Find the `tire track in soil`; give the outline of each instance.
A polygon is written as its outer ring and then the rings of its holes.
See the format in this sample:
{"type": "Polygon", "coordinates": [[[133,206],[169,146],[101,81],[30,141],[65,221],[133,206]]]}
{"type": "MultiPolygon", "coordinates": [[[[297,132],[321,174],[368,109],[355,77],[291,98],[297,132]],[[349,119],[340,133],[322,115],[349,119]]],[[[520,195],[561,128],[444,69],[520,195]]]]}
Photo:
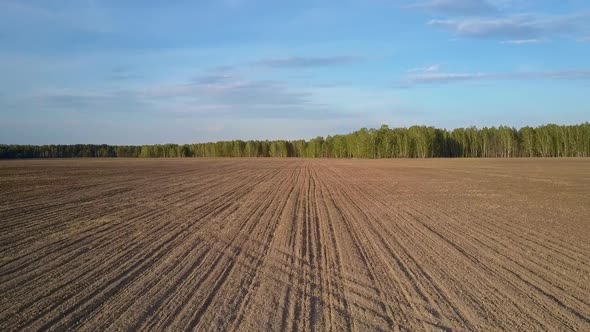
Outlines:
{"type": "MultiPolygon", "coordinates": [[[[202,217],[197,219],[201,219],[205,217],[213,217],[213,213],[220,213],[226,211],[230,206],[234,204],[236,200],[240,200],[235,198],[237,193],[243,196],[250,192],[255,187],[258,182],[254,181],[252,182],[246,182],[246,185],[242,185],[237,188],[245,187],[246,189],[244,192],[240,193],[240,191],[232,190],[227,191],[221,196],[228,196],[227,199],[222,200],[221,206],[212,210],[207,213],[202,217]]],[[[199,225],[198,223],[192,223],[184,226],[186,228],[181,230],[184,233],[190,233],[190,227],[193,227],[199,225]]],[[[142,272],[141,278],[146,279],[150,279],[145,275],[151,272],[149,267],[146,272],[142,272]]],[[[177,245],[178,247],[182,247],[183,242],[179,241],[177,245]]],[[[264,179],[264,176],[259,177],[264,179]]],[[[138,282],[139,279],[133,282],[138,282]]],[[[214,202],[215,200],[211,200],[214,202]]],[[[123,290],[119,291],[122,292],[123,290]]]]}
{"type": "Polygon", "coordinates": [[[324,160],[243,159],[115,160],[68,160],[0,162],[0,293],[0,330],[185,330],[240,331],[263,330],[287,331],[546,330],[590,330],[590,247],[586,242],[590,235],[586,205],[590,206],[590,161],[546,160],[499,161],[495,160],[324,160]],[[530,175],[518,166],[536,164],[530,175]],[[533,210],[530,202],[541,202],[533,210]]]}
{"type": "MultiPolygon", "coordinates": [[[[194,288],[186,293],[194,294],[190,296],[196,296],[196,294],[199,290],[199,280],[204,281],[209,280],[214,273],[215,268],[224,257],[226,251],[230,248],[231,244],[229,244],[217,251],[216,257],[208,271],[203,277],[194,278],[197,284],[196,286],[189,286],[194,288]]],[[[177,316],[183,315],[183,311],[188,311],[180,305],[174,311],[173,315],[167,316],[173,319],[177,316]]],[[[237,245],[232,252],[232,257],[229,264],[233,269],[234,263],[233,261],[241,250],[237,245]]],[[[246,213],[244,214],[250,216],[237,228],[241,229],[257,215],[254,214],[246,213]]],[[[201,314],[203,314],[207,306],[202,306],[198,309],[201,314]]],[[[161,323],[168,327],[174,322],[167,322],[165,321],[161,323]]],[[[221,276],[225,279],[223,276],[228,274],[228,270],[221,271],[221,276]]],[[[260,209],[258,206],[253,213],[260,213],[260,209]]],[[[278,174],[278,171],[272,176],[277,178],[278,174]]],[[[259,193],[256,199],[257,199],[263,196],[259,193]]],[[[204,302],[208,304],[209,298],[208,297],[204,302]]],[[[165,328],[161,324],[158,328],[165,328]]],[[[234,234],[234,240],[238,235],[234,234]]],[[[184,301],[188,303],[188,300],[184,301]]],[[[215,290],[217,290],[216,286],[215,290]]]]}
{"type": "MultiPolygon", "coordinates": [[[[459,247],[456,243],[448,242],[449,240],[441,235],[441,234],[422,222],[416,219],[418,221],[432,233],[451,244],[459,252],[470,260],[474,262],[475,265],[486,270],[486,274],[482,274],[481,275],[483,280],[490,278],[486,278],[486,275],[497,275],[497,272],[488,268],[484,265],[481,265],[477,258],[467,253],[463,248],[469,248],[469,246],[464,243],[459,247]]],[[[584,321],[584,317],[575,310],[569,308],[562,303],[557,303],[562,307],[571,312],[576,316],[577,316],[584,321]]],[[[502,277],[504,279],[503,283],[507,283],[511,285],[514,285],[514,282],[502,277]]],[[[545,294],[547,292],[542,292],[537,288],[538,293],[543,294],[551,298],[553,296],[545,294]]],[[[532,298],[528,291],[522,293],[532,298]]],[[[505,256],[508,261],[514,261],[507,256],[505,256]]],[[[570,323],[563,321],[560,323],[568,325],[570,323]]],[[[544,308],[545,311],[551,312],[551,309],[544,308]]],[[[423,216],[430,219],[433,217],[426,215],[423,216]]],[[[539,301],[533,300],[537,303],[539,301]]],[[[537,315],[538,318],[542,316],[537,315]]],[[[409,212],[408,215],[412,215],[409,212]]],[[[412,218],[416,218],[414,215],[412,218]]],[[[482,288],[480,286],[476,288],[482,288]]],[[[513,286],[517,288],[519,287],[515,286],[513,286]]]]}

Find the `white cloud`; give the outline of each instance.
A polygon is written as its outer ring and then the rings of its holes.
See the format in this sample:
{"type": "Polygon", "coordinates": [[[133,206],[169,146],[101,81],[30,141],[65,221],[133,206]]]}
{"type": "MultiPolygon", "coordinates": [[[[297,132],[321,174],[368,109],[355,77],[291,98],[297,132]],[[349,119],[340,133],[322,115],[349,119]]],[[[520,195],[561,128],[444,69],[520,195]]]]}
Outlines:
{"type": "Polygon", "coordinates": [[[535,38],[533,39],[523,39],[511,40],[507,40],[500,42],[503,44],[512,44],[516,45],[531,44],[535,44],[542,43],[546,40],[543,39],[535,38]]]}
{"type": "Polygon", "coordinates": [[[404,81],[404,83],[412,84],[433,83],[445,83],[461,81],[474,80],[485,78],[488,75],[480,73],[427,73],[425,74],[420,74],[407,76],[404,81]]]}
{"type": "Polygon", "coordinates": [[[460,82],[464,81],[505,80],[590,80],[590,69],[580,69],[578,70],[544,71],[532,72],[516,72],[494,73],[429,73],[410,75],[401,81],[403,86],[422,84],[439,84],[460,82]]]}
{"type": "Polygon", "coordinates": [[[544,38],[556,36],[572,35],[582,29],[582,27],[588,24],[589,14],[554,16],[543,16],[528,14],[523,14],[519,15],[513,15],[505,17],[489,18],[474,17],[462,19],[435,19],[428,22],[428,25],[447,30],[459,36],[477,38],[492,38],[527,39],[544,38]]]}
{"type": "Polygon", "coordinates": [[[203,76],[179,83],[164,83],[122,90],[101,88],[97,90],[89,88],[46,89],[11,98],[23,109],[33,109],[47,111],[64,111],[80,113],[135,113],[181,117],[197,116],[210,119],[219,118],[311,119],[331,118],[342,118],[349,115],[344,112],[333,110],[336,99],[318,103],[317,96],[318,89],[310,89],[296,88],[284,81],[250,79],[225,73],[217,76],[213,75],[203,76]]]}
{"type": "Polygon", "coordinates": [[[295,68],[318,67],[341,65],[349,64],[359,62],[365,59],[362,57],[356,56],[340,55],[341,56],[318,57],[293,57],[274,59],[266,59],[257,61],[252,63],[253,65],[260,66],[278,68],[295,68]]]}
{"type": "Polygon", "coordinates": [[[406,8],[415,8],[433,12],[455,15],[484,15],[496,13],[497,9],[489,2],[485,0],[431,0],[428,1],[407,5],[406,8]]]}
{"type": "Polygon", "coordinates": [[[420,67],[408,69],[407,72],[437,72],[441,69],[442,65],[440,64],[435,64],[428,66],[424,67],[420,67]]]}

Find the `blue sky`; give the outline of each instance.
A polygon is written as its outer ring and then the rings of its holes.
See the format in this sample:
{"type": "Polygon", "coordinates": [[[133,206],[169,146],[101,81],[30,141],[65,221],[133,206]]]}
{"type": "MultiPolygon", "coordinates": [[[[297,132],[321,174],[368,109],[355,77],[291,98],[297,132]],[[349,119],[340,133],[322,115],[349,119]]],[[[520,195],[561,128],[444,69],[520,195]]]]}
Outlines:
{"type": "Polygon", "coordinates": [[[590,3],[586,0],[431,0],[409,1],[396,0],[284,1],[235,0],[199,1],[100,1],[80,0],[22,1],[0,0],[0,143],[46,144],[51,143],[98,143],[121,144],[184,143],[231,139],[309,138],[387,124],[393,127],[421,124],[447,128],[466,126],[565,124],[590,121],[590,3]]]}

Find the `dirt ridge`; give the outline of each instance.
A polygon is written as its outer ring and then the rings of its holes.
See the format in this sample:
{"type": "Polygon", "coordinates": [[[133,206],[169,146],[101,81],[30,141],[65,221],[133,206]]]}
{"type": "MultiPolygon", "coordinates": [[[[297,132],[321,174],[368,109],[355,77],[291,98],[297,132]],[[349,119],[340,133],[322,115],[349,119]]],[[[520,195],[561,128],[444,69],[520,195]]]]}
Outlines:
{"type": "Polygon", "coordinates": [[[590,163],[589,159],[529,160],[362,160],[242,159],[136,160],[35,160],[0,162],[0,326],[0,330],[96,330],[319,331],[590,330],[590,308],[590,163]]]}

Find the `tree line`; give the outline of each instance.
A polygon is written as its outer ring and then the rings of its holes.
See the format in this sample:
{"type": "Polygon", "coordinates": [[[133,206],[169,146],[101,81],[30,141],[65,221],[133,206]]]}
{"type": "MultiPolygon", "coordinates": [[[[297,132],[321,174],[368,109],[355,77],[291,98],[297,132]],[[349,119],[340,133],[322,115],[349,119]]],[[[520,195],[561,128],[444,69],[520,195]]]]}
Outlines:
{"type": "Polygon", "coordinates": [[[407,128],[389,128],[386,124],[377,129],[369,129],[363,128],[350,134],[319,137],[308,140],[253,140],[245,141],[239,140],[189,144],[129,145],[101,145],[87,144],[65,145],[0,145],[0,158],[6,159],[23,158],[66,158],[89,157],[169,158],[186,157],[294,157],[317,158],[367,158],[371,159],[386,158],[476,157],[489,158],[532,157],[590,157],[590,123],[586,122],[578,125],[558,125],[552,124],[535,127],[525,127],[518,129],[506,126],[477,128],[473,127],[450,130],[424,126],[414,126],[407,128]]]}

